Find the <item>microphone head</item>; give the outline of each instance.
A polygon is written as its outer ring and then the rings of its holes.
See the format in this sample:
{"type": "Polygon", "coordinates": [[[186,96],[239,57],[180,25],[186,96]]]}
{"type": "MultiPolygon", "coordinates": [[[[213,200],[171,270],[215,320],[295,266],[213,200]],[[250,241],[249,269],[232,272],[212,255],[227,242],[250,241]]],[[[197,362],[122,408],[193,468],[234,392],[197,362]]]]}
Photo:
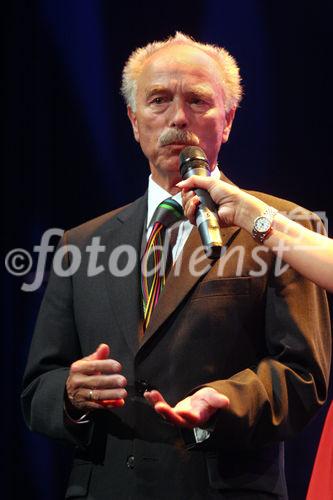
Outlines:
{"type": "Polygon", "coordinates": [[[206,161],[208,163],[207,157],[203,149],[198,146],[187,146],[182,149],[182,150],[179,155],[180,164],[182,164],[189,161],[198,159],[206,161]]]}
{"type": "Polygon", "coordinates": [[[182,178],[186,177],[190,170],[196,167],[202,168],[209,171],[209,166],[207,157],[204,151],[200,147],[196,146],[187,146],[180,151],[179,157],[180,167],[179,167],[182,178]]]}

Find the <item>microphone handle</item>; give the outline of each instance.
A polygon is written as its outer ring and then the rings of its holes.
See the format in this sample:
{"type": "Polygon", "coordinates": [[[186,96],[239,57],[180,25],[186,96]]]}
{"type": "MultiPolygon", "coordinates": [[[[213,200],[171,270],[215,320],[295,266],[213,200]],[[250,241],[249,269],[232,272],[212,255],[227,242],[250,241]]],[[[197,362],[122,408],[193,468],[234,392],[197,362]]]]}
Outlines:
{"type": "Polygon", "coordinates": [[[196,222],[205,250],[206,256],[211,259],[218,259],[221,255],[223,244],[222,242],[216,206],[207,191],[199,188],[194,190],[201,202],[198,207],[196,217],[196,222]]]}

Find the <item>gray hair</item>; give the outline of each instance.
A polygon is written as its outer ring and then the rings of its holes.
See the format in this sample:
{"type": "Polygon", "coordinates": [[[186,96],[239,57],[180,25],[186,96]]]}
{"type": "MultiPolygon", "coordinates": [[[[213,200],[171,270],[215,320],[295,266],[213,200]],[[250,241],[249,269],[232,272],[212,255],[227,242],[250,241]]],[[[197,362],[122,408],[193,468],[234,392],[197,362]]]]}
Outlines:
{"type": "Polygon", "coordinates": [[[163,41],[155,41],[143,47],[138,48],[132,52],[123,69],[121,91],[127,105],[129,105],[134,112],[136,111],[136,103],[137,81],[142,71],[145,61],[154,53],[163,48],[176,44],[189,45],[197,48],[203,51],[217,61],[221,69],[222,79],[222,86],[225,97],[225,108],[227,112],[233,108],[237,108],[240,102],[242,95],[241,79],[238,66],[235,59],[230,55],[226,49],[210,44],[206,44],[195,41],[194,39],[180,32],[176,32],[176,34],[163,41]]]}

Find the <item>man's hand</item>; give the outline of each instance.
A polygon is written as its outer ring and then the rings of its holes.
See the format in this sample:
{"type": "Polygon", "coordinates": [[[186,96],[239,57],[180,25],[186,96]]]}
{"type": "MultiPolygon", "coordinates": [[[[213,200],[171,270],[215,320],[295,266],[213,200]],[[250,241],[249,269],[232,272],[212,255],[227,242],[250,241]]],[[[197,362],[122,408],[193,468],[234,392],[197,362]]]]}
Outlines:
{"type": "Polygon", "coordinates": [[[110,351],[109,345],[101,344],[94,353],[75,362],[71,365],[69,375],[66,384],[66,388],[69,406],[68,410],[73,410],[84,412],[107,407],[123,406],[128,392],[123,388],[127,385],[127,380],[121,373],[122,367],[120,363],[113,359],[109,359],[110,351]]]}
{"type": "Polygon", "coordinates": [[[219,393],[213,388],[206,387],[199,390],[190,396],[177,403],[175,407],[171,407],[164,399],[162,395],[156,390],[148,391],[143,394],[145,398],[154,408],[157,413],[173,424],[183,427],[191,428],[204,426],[215,413],[219,409],[228,408],[230,403],[227,397],[219,393]]]}

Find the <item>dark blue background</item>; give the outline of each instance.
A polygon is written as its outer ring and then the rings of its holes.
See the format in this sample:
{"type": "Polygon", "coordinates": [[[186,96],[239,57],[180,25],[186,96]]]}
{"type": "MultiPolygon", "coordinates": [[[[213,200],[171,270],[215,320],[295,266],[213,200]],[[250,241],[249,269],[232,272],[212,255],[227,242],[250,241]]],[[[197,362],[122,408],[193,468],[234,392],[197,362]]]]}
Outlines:
{"type": "MultiPolygon", "coordinates": [[[[22,247],[31,252],[45,230],[52,227],[69,228],[134,199],[145,191],[148,172],[146,161],[134,140],[119,91],[122,67],[130,52],[136,47],[181,30],[201,40],[225,46],[239,61],[245,92],[244,99],[238,111],[229,143],[224,147],[221,162],[224,172],[240,186],[265,191],[294,201],[312,210],[324,210],[330,219],[333,206],[331,192],[332,140],[331,111],[332,18],[328,0],[310,3],[261,0],[215,1],[119,2],[92,0],[8,1],[2,11],[4,42],[4,98],[2,106],[3,137],[2,188],[3,216],[2,229],[5,255],[11,248],[22,247]]],[[[45,285],[37,292],[27,293],[20,290],[24,278],[15,278],[5,271],[1,279],[3,295],[2,326],[2,443],[5,449],[1,454],[8,472],[2,482],[2,498],[18,499],[53,500],[63,498],[71,451],[43,437],[29,432],[23,424],[19,402],[20,385],[35,321],[45,285]]],[[[287,445],[286,466],[291,500],[304,498],[327,404],[308,427],[287,445]]]]}

